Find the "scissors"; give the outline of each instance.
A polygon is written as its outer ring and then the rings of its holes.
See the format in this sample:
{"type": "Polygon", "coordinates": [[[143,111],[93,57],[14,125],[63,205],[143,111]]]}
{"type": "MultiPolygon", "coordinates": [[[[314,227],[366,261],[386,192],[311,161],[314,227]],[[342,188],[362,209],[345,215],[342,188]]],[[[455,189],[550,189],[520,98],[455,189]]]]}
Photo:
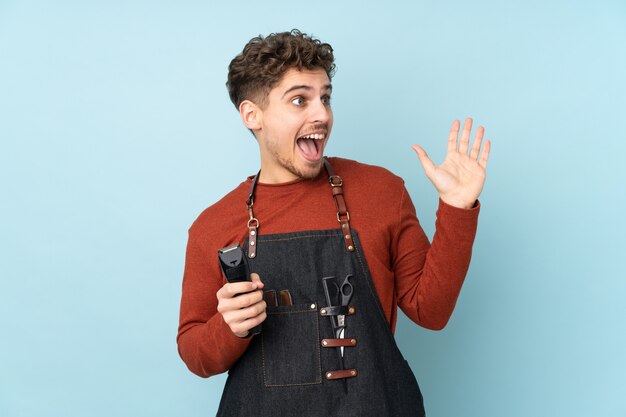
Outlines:
{"type": "MultiPolygon", "coordinates": [[[[339,288],[339,296],[341,299],[341,306],[347,306],[351,299],[353,294],[353,287],[349,280],[353,276],[349,274],[345,277],[344,281],[339,288]]],[[[339,328],[336,332],[336,337],[341,339],[344,338],[345,326],[345,315],[339,315],[337,316],[339,328]]],[[[341,355],[343,359],[344,347],[340,347],[341,355]]]]}
{"type": "MultiPolygon", "coordinates": [[[[351,299],[353,294],[353,287],[349,280],[353,276],[349,273],[345,278],[343,282],[339,287],[337,297],[337,305],[343,306],[347,306],[351,299]]],[[[345,315],[337,315],[338,328],[335,335],[339,338],[339,334],[345,327],[345,315]]]]}
{"type": "MultiPolygon", "coordinates": [[[[354,277],[352,274],[348,274],[340,285],[337,285],[335,277],[329,277],[323,278],[324,287],[328,304],[334,306],[347,306],[353,296],[354,290],[352,285],[349,280],[354,277]]],[[[345,315],[341,314],[331,318],[336,338],[344,338],[345,325],[345,315]]],[[[344,348],[340,346],[340,354],[342,358],[344,348]]]]}

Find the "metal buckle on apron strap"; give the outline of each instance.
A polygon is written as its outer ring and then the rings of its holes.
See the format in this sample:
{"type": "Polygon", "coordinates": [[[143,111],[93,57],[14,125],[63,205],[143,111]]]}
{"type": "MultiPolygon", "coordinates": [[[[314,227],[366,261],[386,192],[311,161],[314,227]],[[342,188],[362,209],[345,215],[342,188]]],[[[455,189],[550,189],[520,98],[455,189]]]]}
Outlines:
{"type": "MultiPolygon", "coordinates": [[[[342,223],[343,220],[343,222],[347,222],[351,219],[350,218],[349,212],[343,213],[337,212],[337,218],[338,222],[342,223]],[[344,219],[341,218],[341,216],[346,216],[346,218],[344,219]]],[[[347,237],[346,238],[347,240],[347,237]]]]}
{"type": "Polygon", "coordinates": [[[340,176],[334,174],[329,176],[329,182],[333,188],[337,187],[341,187],[343,184],[343,182],[340,176]],[[339,182],[335,183],[335,181],[336,180],[339,182]]]}

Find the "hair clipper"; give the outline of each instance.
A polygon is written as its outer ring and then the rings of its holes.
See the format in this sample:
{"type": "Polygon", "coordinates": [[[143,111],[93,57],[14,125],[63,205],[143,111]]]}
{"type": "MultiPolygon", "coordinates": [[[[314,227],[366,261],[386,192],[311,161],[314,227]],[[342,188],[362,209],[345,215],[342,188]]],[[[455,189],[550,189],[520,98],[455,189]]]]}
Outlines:
{"type": "MultiPolygon", "coordinates": [[[[246,257],[244,252],[238,243],[218,250],[218,258],[223,273],[229,283],[247,281],[251,281],[249,269],[246,257]]],[[[255,335],[261,333],[261,324],[260,324],[249,330],[251,335],[255,335]]]]}

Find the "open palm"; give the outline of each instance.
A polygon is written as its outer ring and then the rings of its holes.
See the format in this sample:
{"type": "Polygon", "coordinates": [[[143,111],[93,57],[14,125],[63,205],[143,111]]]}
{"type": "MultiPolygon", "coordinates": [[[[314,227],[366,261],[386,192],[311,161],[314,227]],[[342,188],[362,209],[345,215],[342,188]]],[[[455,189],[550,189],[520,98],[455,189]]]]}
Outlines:
{"type": "Polygon", "coordinates": [[[444,162],[437,167],[419,145],[413,145],[426,174],[437,190],[441,199],[448,204],[466,209],[472,207],[482,190],[486,177],[486,169],[491,143],[487,140],[483,147],[482,154],[480,150],[485,128],[481,126],[477,128],[474,141],[470,150],[469,143],[473,119],[469,118],[464,121],[463,129],[459,140],[460,121],[455,120],[452,125],[448,139],[447,153],[444,162]]]}

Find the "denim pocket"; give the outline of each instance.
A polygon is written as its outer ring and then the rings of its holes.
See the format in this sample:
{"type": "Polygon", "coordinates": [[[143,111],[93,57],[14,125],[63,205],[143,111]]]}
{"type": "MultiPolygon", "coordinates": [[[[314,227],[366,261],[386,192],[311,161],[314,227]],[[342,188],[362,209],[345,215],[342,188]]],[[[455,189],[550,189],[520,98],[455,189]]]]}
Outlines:
{"type": "Polygon", "coordinates": [[[315,303],[298,305],[271,307],[266,308],[267,318],[263,323],[263,329],[261,333],[262,343],[262,361],[264,382],[265,386],[286,386],[316,384],[322,383],[321,376],[320,346],[318,308],[315,303]]]}

